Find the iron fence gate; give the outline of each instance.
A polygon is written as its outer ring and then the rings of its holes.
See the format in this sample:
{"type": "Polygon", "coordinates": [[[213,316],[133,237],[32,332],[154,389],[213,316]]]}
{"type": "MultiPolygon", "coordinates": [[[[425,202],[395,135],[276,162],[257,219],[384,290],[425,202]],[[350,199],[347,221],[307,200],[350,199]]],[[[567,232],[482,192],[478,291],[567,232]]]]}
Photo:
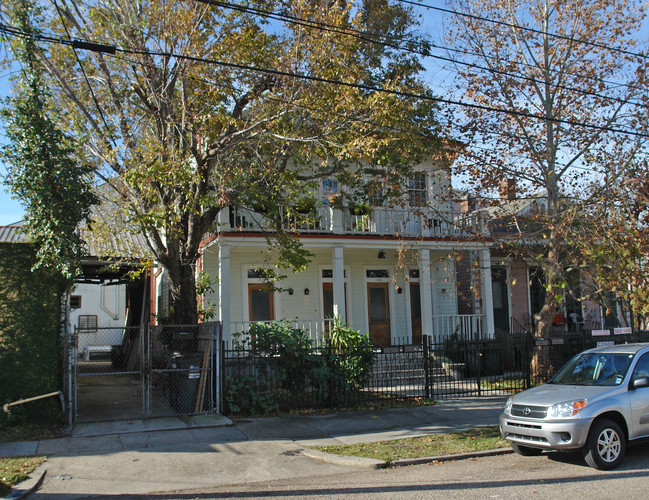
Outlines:
{"type": "Polygon", "coordinates": [[[219,403],[220,397],[218,377],[220,325],[217,321],[195,325],[176,325],[104,328],[99,327],[83,328],[76,327],[70,343],[69,369],[72,400],[72,420],[78,422],[86,421],[111,420],[212,413],[220,411],[219,403]]]}

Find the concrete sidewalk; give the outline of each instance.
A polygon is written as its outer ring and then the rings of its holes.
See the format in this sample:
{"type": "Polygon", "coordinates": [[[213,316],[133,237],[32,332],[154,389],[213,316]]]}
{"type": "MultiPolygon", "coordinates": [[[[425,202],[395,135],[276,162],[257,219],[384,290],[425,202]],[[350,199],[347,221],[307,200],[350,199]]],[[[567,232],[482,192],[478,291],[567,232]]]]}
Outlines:
{"type": "Polygon", "coordinates": [[[183,419],[174,418],[89,424],[79,424],[72,431],[71,436],[57,439],[18,443],[0,443],[0,456],[47,455],[48,459],[33,475],[35,480],[47,471],[40,488],[30,496],[48,498],[84,498],[102,494],[140,494],[292,477],[334,474],[347,470],[353,462],[324,463],[310,459],[303,454],[304,446],[342,444],[396,439],[497,424],[506,396],[445,401],[433,406],[349,412],[304,416],[239,419],[232,421],[222,416],[202,416],[183,419]]]}

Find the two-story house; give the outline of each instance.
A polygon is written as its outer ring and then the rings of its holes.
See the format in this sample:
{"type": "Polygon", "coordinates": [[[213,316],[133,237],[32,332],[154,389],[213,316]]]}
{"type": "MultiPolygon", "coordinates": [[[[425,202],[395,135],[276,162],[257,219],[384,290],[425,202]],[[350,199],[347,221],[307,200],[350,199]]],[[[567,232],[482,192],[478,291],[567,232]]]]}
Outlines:
{"type": "MultiPolygon", "coordinates": [[[[313,255],[308,269],[270,285],[263,278],[264,258],[267,251],[264,214],[247,207],[232,207],[222,210],[215,231],[203,242],[200,266],[216,283],[213,291],[201,299],[214,307],[214,319],[222,321],[224,340],[230,340],[232,333],[247,331],[251,323],[287,319],[309,332],[315,344],[320,343],[334,317],[342,317],[353,328],[367,333],[375,345],[418,343],[425,334],[440,342],[452,334],[487,337],[493,334],[493,314],[490,269],[489,241],[482,227],[472,218],[454,213],[451,198],[450,172],[443,165],[432,161],[417,167],[408,182],[407,191],[399,205],[365,207],[361,209],[331,202],[341,190],[335,179],[322,179],[316,194],[314,222],[299,227],[299,240],[313,255]],[[470,314],[459,314],[456,260],[458,253],[472,251],[484,264],[470,279],[479,306],[470,314]]],[[[158,285],[158,313],[167,307],[164,275],[158,285]]]]}

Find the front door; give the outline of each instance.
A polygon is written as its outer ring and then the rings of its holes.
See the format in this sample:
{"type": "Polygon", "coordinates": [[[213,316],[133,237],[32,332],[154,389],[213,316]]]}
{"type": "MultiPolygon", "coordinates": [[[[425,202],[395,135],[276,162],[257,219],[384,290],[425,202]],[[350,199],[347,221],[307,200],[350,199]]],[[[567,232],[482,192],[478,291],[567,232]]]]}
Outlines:
{"type": "Polygon", "coordinates": [[[262,283],[254,283],[248,285],[249,313],[249,318],[251,322],[257,322],[272,321],[274,318],[274,312],[273,293],[270,285],[262,283]]]}
{"type": "Polygon", "coordinates": [[[507,275],[506,268],[502,267],[493,267],[491,271],[492,277],[493,306],[494,324],[496,330],[508,334],[510,329],[509,303],[507,281],[507,275]]]}
{"type": "Polygon", "coordinates": [[[367,287],[368,301],[369,333],[370,339],[375,346],[385,346],[390,345],[391,338],[390,333],[389,294],[388,283],[368,283],[367,287]]]}
{"type": "Polygon", "coordinates": [[[421,308],[420,285],[419,283],[410,283],[410,299],[411,309],[412,341],[413,344],[420,344],[422,339],[421,334],[422,334],[421,321],[421,308]]]}

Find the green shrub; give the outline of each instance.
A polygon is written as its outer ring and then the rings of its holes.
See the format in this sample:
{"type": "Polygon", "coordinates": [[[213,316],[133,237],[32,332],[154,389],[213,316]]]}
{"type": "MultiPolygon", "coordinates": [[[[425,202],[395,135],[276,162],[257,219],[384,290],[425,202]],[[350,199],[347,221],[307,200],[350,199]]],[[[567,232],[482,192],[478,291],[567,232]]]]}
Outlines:
{"type": "Polygon", "coordinates": [[[318,350],[312,348],[310,339],[305,331],[294,327],[289,319],[266,324],[262,323],[253,324],[248,332],[240,332],[232,334],[235,356],[225,360],[229,367],[225,393],[226,411],[233,413],[263,414],[276,410],[284,403],[294,406],[300,402],[306,406],[334,405],[347,400],[363,388],[371,373],[373,359],[371,343],[367,337],[337,321],[332,328],[326,348],[318,350]]]}
{"type": "Polygon", "coordinates": [[[329,344],[331,348],[332,366],[338,376],[346,385],[348,389],[358,391],[364,388],[372,372],[374,358],[372,345],[368,336],[350,328],[347,324],[342,323],[341,318],[335,318],[329,336],[329,344]]]}
{"type": "MultiPolygon", "coordinates": [[[[31,270],[36,260],[33,245],[20,243],[0,243],[0,367],[0,405],[18,400],[60,390],[62,386],[62,365],[60,336],[61,316],[61,297],[65,284],[60,275],[42,270],[31,270]]],[[[13,407],[10,416],[0,411],[0,425],[27,422],[51,422],[61,417],[61,407],[58,397],[13,407]]]]}

